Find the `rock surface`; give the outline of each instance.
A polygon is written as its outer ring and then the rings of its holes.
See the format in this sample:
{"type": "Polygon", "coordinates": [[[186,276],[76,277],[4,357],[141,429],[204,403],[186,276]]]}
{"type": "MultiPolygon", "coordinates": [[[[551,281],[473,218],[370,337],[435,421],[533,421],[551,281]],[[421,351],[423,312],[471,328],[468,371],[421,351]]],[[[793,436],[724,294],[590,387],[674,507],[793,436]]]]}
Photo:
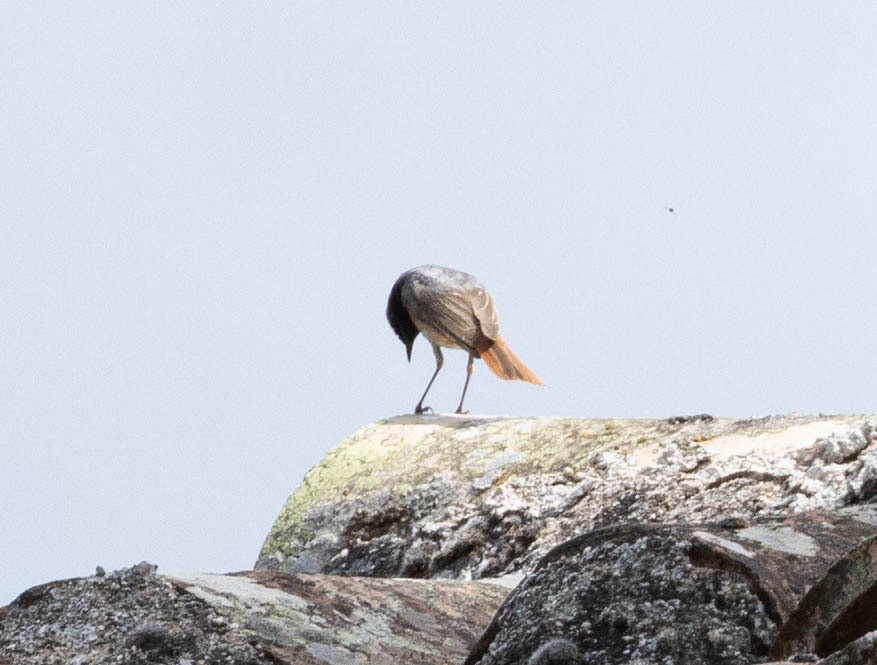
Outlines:
{"type": "Polygon", "coordinates": [[[774,655],[785,656],[797,652],[813,652],[823,656],[828,655],[866,633],[877,630],[877,537],[872,534],[837,558],[828,571],[812,584],[805,596],[785,623],[771,651],[774,655]]]}
{"type": "Polygon", "coordinates": [[[331,451],[289,499],[263,545],[256,568],[349,575],[474,579],[530,570],[553,546],[587,530],[623,522],[703,522],[721,519],[779,516],[806,510],[836,508],[869,500],[877,491],[877,449],[870,420],[863,417],[777,417],[739,421],[704,416],[663,420],[591,420],[552,418],[513,419],[438,416],[393,418],[362,429],[331,451]]]}
{"type": "Polygon", "coordinates": [[[584,663],[673,663],[731,665],[756,662],[765,657],[778,629],[746,575],[716,567],[698,565],[694,560],[695,540],[685,529],[636,527],[629,530],[598,531],[562,546],[562,551],[551,554],[516,590],[496,616],[480,647],[466,660],[466,665],[510,665],[524,662],[548,640],[560,636],[575,644],[584,663]]]}
{"type": "Polygon", "coordinates": [[[103,663],[189,665],[199,663],[239,665],[337,665],[414,663],[428,665],[460,662],[509,590],[499,586],[480,583],[342,578],[308,575],[296,576],[272,572],[167,577],[156,574],[154,565],[142,564],[108,575],[54,582],[27,591],[0,612],[0,664],[29,665],[87,665],[103,663]]]}
{"type": "Polygon", "coordinates": [[[155,566],[144,563],[109,575],[60,581],[39,586],[25,592],[3,611],[0,623],[0,663],[52,665],[82,665],[96,663],[175,663],[202,659],[206,661],[251,665],[272,663],[267,655],[251,643],[245,631],[195,596],[183,594],[170,581],[155,574],[155,566]]]}
{"type": "Polygon", "coordinates": [[[255,571],[225,575],[160,576],[149,563],[115,573],[46,584],[28,591],[0,612],[0,665],[123,663],[274,665],[292,664],[451,663],[525,665],[816,662],[825,665],[877,665],[877,484],[877,446],[870,417],[781,417],[736,421],[700,416],[659,421],[494,418],[433,416],[396,418],[364,428],[331,451],[290,498],[265,541],[255,571]],[[473,580],[504,580],[508,588],[473,580]]]}
{"type": "MultiPolygon", "coordinates": [[[[850,560],[861,561],[868,547],[856,543],[870,543],[877,533],[875,506],[853,508],[845,514],[830,512],[804,513],[779,521],[765,521],[748,525],[691,525],[627,524],[596,530],[563,543],[548,554],[503,605],[467,660],[465,665],[509,665],[537,658],[540,650],[553,639],[562,638],[583,663],[646,663],[737,664],[761,662],[776,648],[777,635],[815,585],[825,585],[819,607],[849,607],[855,575],[840,574],[836,558],[844,559],[851,547],[862,554],[850,560]]],[[[824,653],[808,644],[791,642],[781,655],[806,652],[823,656],[874,629],[873,611],[843,617],[845,636],[824,653]]],[[[859,585],[855,591],[869,593],[859,585]]]]}

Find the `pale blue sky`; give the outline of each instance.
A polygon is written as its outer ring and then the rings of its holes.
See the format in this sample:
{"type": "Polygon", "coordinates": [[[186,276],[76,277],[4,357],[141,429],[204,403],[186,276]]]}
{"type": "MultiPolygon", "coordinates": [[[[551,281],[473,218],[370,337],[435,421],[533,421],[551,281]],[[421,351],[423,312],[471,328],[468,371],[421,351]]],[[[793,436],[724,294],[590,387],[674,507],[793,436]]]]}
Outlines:
{"type": "MultiPolygon", "coordinates": [[[[54,3],[6,2],[0,10],[0,373],[0,605],[36,583],[150,560],[166,572],[249,569],[278,510],[308,468],[345,435],[377,419],[411,411],[434,367],[429,345],[418,339],[411,364],[383,317],[388,290],[400,271],[429,261],[477,274],[496,298],[504,338],[548,386],[500,382],[477,364],[466,404],[475,413],[651,418],[703,412],[729,416],[874,411],[877,242],[877,5],[869,2],[599,3],[54,3]]],[[[465,354],[449,352],[428,404],[446,412],[455,409],[464,376],[465,354]]]]}

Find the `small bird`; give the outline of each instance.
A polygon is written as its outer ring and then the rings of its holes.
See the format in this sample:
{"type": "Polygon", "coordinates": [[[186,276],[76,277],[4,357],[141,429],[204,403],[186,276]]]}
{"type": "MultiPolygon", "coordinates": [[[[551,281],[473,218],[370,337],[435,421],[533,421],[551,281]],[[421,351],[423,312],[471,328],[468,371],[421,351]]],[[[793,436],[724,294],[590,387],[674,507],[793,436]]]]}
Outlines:
{"type": "Polygon", "coordinates": [[[418,333],[423,333],[432,345],[436,361],[436,369],[415,409],[415,414],[421,414],[430,407],[423,407],[423,402],[443,364],[441,347],[463,349],[469,353],[466,378],[461,398],[455,413],[463,413],[463,403],[476,358],[481,358],[497,377],[508,380],[517,379],[540,385],[543,381],[524,365],[506,345],[498,330],[498,319],[492,298],[476,278],[464,272],[436,265],[425,265],[405,271],[395,282],[389,295],[386,314],[391,327],[405,345],[409,362],[413,343],[418,333]]]}

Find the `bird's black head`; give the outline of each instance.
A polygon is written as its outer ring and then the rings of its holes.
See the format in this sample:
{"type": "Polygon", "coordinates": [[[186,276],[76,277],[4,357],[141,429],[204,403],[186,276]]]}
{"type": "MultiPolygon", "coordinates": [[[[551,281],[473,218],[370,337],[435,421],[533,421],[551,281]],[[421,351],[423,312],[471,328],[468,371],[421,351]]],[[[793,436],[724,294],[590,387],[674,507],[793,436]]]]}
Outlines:
{"type": "Polygon", "coordinates": [[[391,290],[388,300],[387,308],[386,312],[387,318],[393,330],[405,345],[408,359],[410,361],[413,342],[419,332],[411,319],[409,314],[402,302],[401,294],[404,281],[406,275],[402,275],[396,282],[391,290]]]}

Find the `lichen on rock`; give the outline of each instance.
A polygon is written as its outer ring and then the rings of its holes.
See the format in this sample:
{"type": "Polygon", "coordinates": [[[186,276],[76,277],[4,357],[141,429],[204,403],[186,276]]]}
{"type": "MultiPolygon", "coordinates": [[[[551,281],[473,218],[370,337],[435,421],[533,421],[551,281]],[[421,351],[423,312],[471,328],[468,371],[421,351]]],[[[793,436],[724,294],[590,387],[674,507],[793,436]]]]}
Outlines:
{"type": "Polygon", "coordinates": [[[262,548],[256,568],[358,575],[386,575],[470,579],[527,571],[553,546],[577,533],[626,521],[698,522],[773,516],[866,501],[877,488],[877,456],[868,420],[860,417],[784,417],[739,421],[702,417],[661,420],[593,420],[550,418],[477,419],[468,417],[398,418],[366,427],[335,448],[307,477],[282,510],[262,548]]]}

